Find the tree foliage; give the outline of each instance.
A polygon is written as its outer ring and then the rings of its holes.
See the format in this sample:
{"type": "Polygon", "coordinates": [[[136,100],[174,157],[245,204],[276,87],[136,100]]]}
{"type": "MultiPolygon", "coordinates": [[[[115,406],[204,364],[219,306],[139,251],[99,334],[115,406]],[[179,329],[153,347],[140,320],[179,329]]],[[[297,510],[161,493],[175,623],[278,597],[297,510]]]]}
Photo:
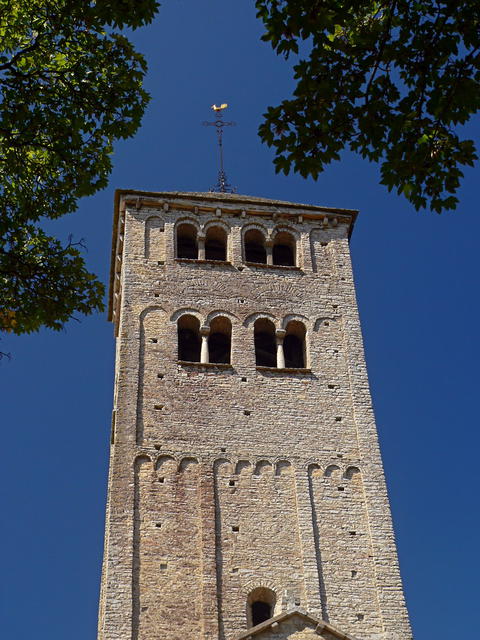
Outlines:
{"type": "Polygon", "coordinates": [[[65,246],[40,228],[41,219],[55,218],[74,211],[80,198],[105,187],[111,168],[112,146],[115,140],[132,136],[138,128],[149,97],[142,87],[146,66],[145,60],[120,31],[123,27],[136,28],[151,22],[158,8],[158,2],[152,0],[0,0],[0,329],[19,333],[35,331],[42,326],[58,329],[77,312],[87,314],[103,308],[104,287],[85,267],[80,244],[70,242],[65,246]]]}
{"type": "Polygon", "coordinates": [[[288,173],[292,168],[303,176],[316,178],[347,147],[364,157],[381,163],[381,183],[403,195],[418,209],[428,207],[435,212],[455,208],[458,201],[455,195],[463,175],[461,166],[473,164],[477,157],[473,141],[461,138],[461,128],[480,107],[480,3],[476,0],[391,0],[387,1],[333,0],[256,0],[257,11],[266,28],[263,39],[270,42],[276,52],[288,58],[290,54],[299,55],[299,60],[294,66],[294,77],[297,83],[292,98],[268,109],[259,131],[261,138],[275,149],[275,170],[288,173]]]}

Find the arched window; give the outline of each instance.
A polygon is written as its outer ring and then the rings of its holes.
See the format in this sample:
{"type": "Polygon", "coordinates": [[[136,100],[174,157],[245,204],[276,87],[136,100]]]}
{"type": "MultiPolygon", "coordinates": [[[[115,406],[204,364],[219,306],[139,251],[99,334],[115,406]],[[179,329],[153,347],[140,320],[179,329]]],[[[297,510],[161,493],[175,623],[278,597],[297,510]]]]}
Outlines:
{"type": "Polygon", "coordinates": [[[178,356],[179,360],[191,362],[200,362],[201,340],[199,329],[200,329],[200,323],[198,319],[191,315],[182,315],[178,320],[177,326],[178,334],[178,356]]]}
{"type": "Polygon", "coordinates": [[[305,343],[305,336],[306,332],[305,327],[301,322],[293,320],[287,324],[285,337],[283,342],[283,346],[285,361],[285,366],[288,368],[305,368],[306,364],[305,343]]]}
{"type": "Polygon", "coordinates": [[[273,264],[280,266],[295,266],[296,262],[295,260],[296,246],[295,239],[291,233],[282,231],[277,233],[274,239],[273,250],[273,264]]]}
{"type": "Polygon", "coordinates": [[[276,602],[276,595],[272,590],[265,587],[260,587],[253,590],[249,595],[247,601],[247,623],[248,627],[252,627],[262,623],[274,616],[274,610],[276,602]]]}
{"type": "Polygon", "coordinates": [[[208,337],[209,355],[209,363],[217,363],[230,364],[231,358],[231,338],[232,328],[230,320],[227,317],[214,317],[210,324],[210,333],[208,337]]]}
{"type": "Polygon", "coordinates": [[[267,257],[265,245],[265,238],[262,232],[257,229],[248,229],[244,236],[244,243],[245,261],[260,264],[267,264],[267,257]]]}
{"type": "Polygon", "coordinates": [[[197,231],[194,225],[187,223],[182,223],[177,226],[177,258],[198,259],[198,252],[197,231]]]}
{"type": "Polygon", "coordinates": [[[254,328],[254,338],[256,365],[259,366],[276,367],[276,346],[275,327],[272,321],[265,318],[260,318],[255,321],[254,328]]]}
{"type": "Polygon", "coordinates": [[[205,259],[210,260],[227,261],[227,233],[222,227],[212,226],[207,229],[205,241],[205,259]]]}

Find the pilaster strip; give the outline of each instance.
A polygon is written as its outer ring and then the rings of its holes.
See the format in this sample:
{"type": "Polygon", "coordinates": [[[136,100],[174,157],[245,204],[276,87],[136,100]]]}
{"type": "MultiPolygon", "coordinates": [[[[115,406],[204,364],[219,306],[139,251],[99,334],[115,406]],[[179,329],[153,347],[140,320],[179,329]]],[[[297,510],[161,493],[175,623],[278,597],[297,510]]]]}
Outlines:
{"type": "Polygon", "coordinates": [[[313,527],[314,522],[310,497],[308,471],[301,469],[297,469],[295,473],[295,489],[298,527],[304,572],[304,580],[306,597],[307,601],[304,606],[311,614],[323,618],[322,612],[323,608],[320,594],[323,593],[321,576],[319,573],[320,569],[317,554],[316,544],[313,527]]]}
{"type": "Polygon", "coordinates": [[[202,463],[200,470],[200,501],[201,535],[202,581],[202,610],[203,640],[218,640],[219,636],[217,586],[216,551],[216,540],[215,525],[216,519],[213,469],[209,463],[202,463]]]}

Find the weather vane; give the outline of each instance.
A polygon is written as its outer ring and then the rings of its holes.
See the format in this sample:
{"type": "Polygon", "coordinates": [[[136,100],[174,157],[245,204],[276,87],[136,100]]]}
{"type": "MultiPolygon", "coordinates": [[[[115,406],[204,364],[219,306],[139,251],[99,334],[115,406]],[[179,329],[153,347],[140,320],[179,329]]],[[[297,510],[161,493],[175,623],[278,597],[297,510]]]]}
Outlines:
{"type": "Polygon", "coordinates": [[[228,103],[223,103],[219,106],[214,104],[211,108],[215,111],[216,118],[214,122],[203,121],[203,126],[212,126],[216,127],[219,151],[219,162],[220,166],[218,174],[218,180],[216,185],[210,190],[214,192],[229,193],[235,193],[236,190],[228,183],[226,174],[224,170],[223,153],[223,129],[227,126],[234,126],[236,122],[224,122],[222,111],[228,107],[228,103]]]}

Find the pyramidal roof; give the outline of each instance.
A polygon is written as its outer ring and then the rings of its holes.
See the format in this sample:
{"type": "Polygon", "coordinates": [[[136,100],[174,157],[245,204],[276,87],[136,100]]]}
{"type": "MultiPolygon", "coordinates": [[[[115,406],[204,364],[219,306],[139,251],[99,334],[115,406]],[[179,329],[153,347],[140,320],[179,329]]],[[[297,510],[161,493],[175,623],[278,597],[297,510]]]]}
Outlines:
{"type": "Polygon", "coordinates": [[[115,192],[115,203],[117,207],[121,196],[129,196],[142,198],[169,199],[201,200],[203,201],[208,200],[214,202],[226,202],[252,204],[258,204],[291,208],[299,208],[310,211],[356,215],[358,210],[334,207],[329,207],[299,203],[269,198],[237,194],[213,192],[203,192],[159,191],[159,192],[128,189],[117,189],[115,192]]]}

